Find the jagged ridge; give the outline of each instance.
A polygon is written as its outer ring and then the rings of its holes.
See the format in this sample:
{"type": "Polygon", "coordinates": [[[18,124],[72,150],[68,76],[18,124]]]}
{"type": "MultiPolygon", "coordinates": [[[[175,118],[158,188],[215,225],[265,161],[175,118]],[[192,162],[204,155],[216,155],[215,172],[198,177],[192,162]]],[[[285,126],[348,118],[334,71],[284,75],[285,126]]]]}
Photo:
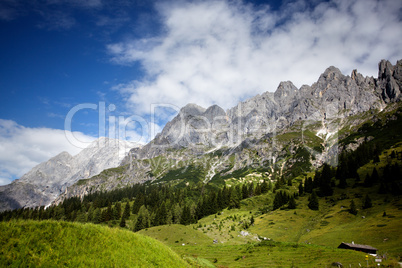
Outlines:
{"type": "Polygon", "coordinates": [[[106,138],[102,137],[94,141],[90,145],[75,156],[71,156],[68,152],[63,152],[45,162],[41,163],[17,180],[8,185],[0,186],[0,211],[25,207],[46,206],[52,202],[71,185],[81,179],[85,179],[93,176],[99,174],[102,170],[118,166],[129,150],[137,145],[130,142],[106,138]]]}
{"type": "Polygon", "coordinates": [[[388,103],[401,101],[402,96],[401,91],[402,63],[401,59],[394,67],[390,62],[384,60],[379,63],[379,78],[365,77],[353,70],[350,76],[343,75],[340,70],[332,66],[327,69],[312,86],[305,85],[298,89],[289,81],[280,83],[275,93],[267,92],[240,103],[226,112],[216,104],[206,109],[194,104],[187,104],[172,121],[168,122],[160,134],[144,147],[132,149],[129,154],[122,162],[122,169],[96,176],[82,183],[71,186],[59,199],[74,196],[82,196],[92,191],[109,190],[134,183],[157,179],[169,170],[177,168],[181,165],[204,161],[204,169],[209,169],[204,182],[212,179],[217,172],[222,175],[243,168],[253,160],[258,160],[260,164],[267,160],[281,165],[282,170],[285,164],[293,165],[297,160],[298,147],[303,146],[308,150],[315,149],[314,157],[309,160],[313,166],[318,166],[325,161],[329,161],[338,154],[337,137],[339,130],[345,125],[360,122],[347,119],[370,110],[382,110],[388,103]],[[290,145],[285,135],[299,135],[306,128],[305,137],[298,137],[299,143],[290,145]],[[219,158],[209,155],[214,151],[224,152],[219,158]],[[294,158],[284,159],[289,152],[294,158]],[[235,161],[230,157],[235,154],[235,161]],[[160,162],[163,157],[165,163],[160,162]]]}

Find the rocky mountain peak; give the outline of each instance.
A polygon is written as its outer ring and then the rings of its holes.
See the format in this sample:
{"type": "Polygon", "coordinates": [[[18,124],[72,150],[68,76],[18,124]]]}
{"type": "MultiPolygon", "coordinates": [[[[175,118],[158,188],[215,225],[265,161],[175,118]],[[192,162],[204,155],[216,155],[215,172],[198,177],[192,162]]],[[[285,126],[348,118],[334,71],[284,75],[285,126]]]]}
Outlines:
{"type": "Polygon", "coordinates": [[[193,103],[189,103],[180,110],[179,114],[186,116],[190,115],[191,116],[197,116],[205,112],[206,109],[198,105],[193,103]]]}
{"type": "Polygon", "coordinates": [[[329,83],[333,81],[334,80],[338,80],[344,76],[340,70],[337,67],[331,66],[325,70],[323,74],[321,74],[318,80],[318,83],[329,83]]]}
{"type": "Polygon", "coordinates": [[[378,78],[381,79],[386,79],[392,77],[394,69],[394,67],[388,60],[384,60],[384,59],[380,61],[379,66],[378,78]]]}
{"type": "Polygon", "coordinates": [[[101,137],[93,142],[86,148],[76,155],[72,156],[67,152],[63,152],[36,166],[17,180],[8,185],[0,186],[0,211],[7,209],[13,209],[23,207],[30,207],[48,205],[54,200],[71,185],[81,179],[86,179],[98,174],[105,169],[119,166],[121,162],[130,149],[139,145],[131,142],[101,137]]]}
{"type": "Polygon", "coordinates": [[[286,82],[281,82],[278,87],[274,94],[275,99],[278,100],[282,99],[283,98],[290,98],[296,95],[298,91],[298,90],[291,81],[284,81],[286,82]]]}
{"type": "Polygon", "coordinates": [[[74,156],[71,156],[68,152],[64,151],[55,156],[50,159],[52,160],[56,160],[54,161],[61,160],[70,159],[74,156]]]}
{"type": "Polygon", "coordinates": [[[215,117],[222,117],[226,116],[226,114],[224,110],[219,106],[215,104],[215,105],[210,106],[203,114],[211,123],[215,117]]]}
{"type": "Polygon", "coordinates": [[[387,103],[402,100],[402,79],[401,81],[402,75],[402,60],[397,61],[397,63],[394,67],[388,60],[382,60],[379,64],[379,68],[378,79],[377,84],[380,90],[383,100],[387,103]]]}
{"type": "Polygon", "coordinates": [[[116,140],[106,137],[101,137],[91,142],[91,143],[84,149],[95,148],[103,147],[109,144],[110,143],[112,143],[116,140]]]}

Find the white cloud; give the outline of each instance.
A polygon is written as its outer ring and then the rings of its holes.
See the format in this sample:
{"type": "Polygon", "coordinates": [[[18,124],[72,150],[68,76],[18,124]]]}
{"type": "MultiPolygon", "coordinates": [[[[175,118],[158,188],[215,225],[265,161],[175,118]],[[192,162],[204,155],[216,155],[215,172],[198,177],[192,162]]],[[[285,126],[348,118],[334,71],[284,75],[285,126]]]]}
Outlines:
{"type": "Polygon", "coordinates": [[[4,178],[0,177],[0,186],[10,184],[12,182],[11,179],[7,178],[4,178]]]}
{"type": "Polygon", "coordinates": [[[312,84],[327,67],[333,65],[348,74],[355,68],[365,75],[377,76],[377,63],[384,58],[394,62],[402,56],[402,40],[400,36],[402,24],[399,18],[402,2],[391,0],[378,1],[374,0],[331,0],[311,7],[306,0],[288,3],[279,11],[273,11],[267,6],[254,7],[238,1],[198,1],[163,4],[157,6],[166,30],[163,35],[111,44],[107,47],[115,62],[127,64],[137,61],[141,62],[148,76],[143,79],[118,86],[121,92],[128,95],[127,104],[138,113],[148,113],[151,103],[165,103],[180,106],[193,102],[203,106],[207,106],[216,103],[226,109],[234,105],[240,100],[267,91],[275,91],[280,81],[290,80],[298,87],[304,84],[312,84]]]}
{"type": "Polygon", "coordinates": [[[79,132],[72,133],[81,143],[81,148],[77,147],[71,143],[67,138],[64,130],[45,128],[28,128],[20,125],[13,121],[0,119],[0,185],[8,183],[13,179],[20,177],[38,164],[51,158],[64,151],[68,152],[73,156],[82,150],[84,146],[95,139],[79,132]]]}

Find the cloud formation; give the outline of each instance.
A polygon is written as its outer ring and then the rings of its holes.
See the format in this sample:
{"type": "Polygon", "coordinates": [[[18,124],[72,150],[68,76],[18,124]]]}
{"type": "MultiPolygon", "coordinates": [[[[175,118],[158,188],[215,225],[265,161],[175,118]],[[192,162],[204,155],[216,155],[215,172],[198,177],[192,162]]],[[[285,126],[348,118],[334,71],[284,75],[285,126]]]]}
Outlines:
{"type": "Polygon", "coordinates": [[[312,6],[309,1],[289,2],[276,11],[262,5],[257,7],[238,1],[197,1],[163,4],[157,5],[165,30],[163,35],[109,44],[107,48],[113,57],[113,61],[122,64],[141,63],[147,75],[143,80],[135,80],[117,87],[120,92],[127,95],[127,104],[136,113],[148,113],[151,103],[167,103],[181,106],[193,102],[205,107],[215,103],[225,108],[233,107],[238,101],[265,91],[275,91],[280,81],[290,80],[298,87],[304,84],[312,84],[327,67],[333,65],[348,74],[355,68],[365,75],[377,76],[377,63],[384,58],[394,62],[402,56],[402,40],[400,36],[402,25],[400,18],[402,2],[391,0],[359,0],[355,1],[341,0],[333,0],[312,6]]]}
{"type": "MultiPolygon", "coordinates": [[[[56,129],[42,128],[30,128],[24,127],[11,120],[6,120],[0,119],[0,185],[8,184],[15,178],[19,178],[33,167],[64,151],[69,152],[72,156],[78,153],[83,149],[69,142],[66,138],[65,131],[56,129]]],[[[88,143],[95,139],[79,132],[72,133],[77,139],[84,143],[88,143]]]]}

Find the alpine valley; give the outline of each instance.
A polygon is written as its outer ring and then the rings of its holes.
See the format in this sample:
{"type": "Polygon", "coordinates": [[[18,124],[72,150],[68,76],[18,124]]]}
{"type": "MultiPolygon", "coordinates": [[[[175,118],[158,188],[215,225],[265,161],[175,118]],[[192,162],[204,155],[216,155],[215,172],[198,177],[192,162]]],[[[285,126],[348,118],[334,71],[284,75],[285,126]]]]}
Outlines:
{"type": "MultiPolygon", "coordinates": [[[[395,268],[402,255],[402,238],[400,231],[402,224],[402,174],[402,59],[395,64],[383,60],[379,63],[378,78],[366,77],[354,70],[350,75],[343,75],[340,70],[331,66],[311,86],[305,85],[298,89],[289,81],[280,83],[275,92],[266,92],[244,101],[226,111],[217,105],[206,108],[193,104],[186,105],[149,144],[141,146],[105,138],[100,138],[76,156],[64,152],[35,167],[21,178],[8,185],[0,187],[0,220],[23,219],[88,222],[123,228],[153,237],[171,248],[191,267],[327,267],[357,267],[360,263],[365,265],[365,253],[335,248],[343,242],[369,245],[377,249],[384,265],[395,268]]],[[[4,253],[0,258],[6,264],[13,256],[4,253]]],[[[367,263],[374,267],[375,258],[370,255],[367,263]]]]}

